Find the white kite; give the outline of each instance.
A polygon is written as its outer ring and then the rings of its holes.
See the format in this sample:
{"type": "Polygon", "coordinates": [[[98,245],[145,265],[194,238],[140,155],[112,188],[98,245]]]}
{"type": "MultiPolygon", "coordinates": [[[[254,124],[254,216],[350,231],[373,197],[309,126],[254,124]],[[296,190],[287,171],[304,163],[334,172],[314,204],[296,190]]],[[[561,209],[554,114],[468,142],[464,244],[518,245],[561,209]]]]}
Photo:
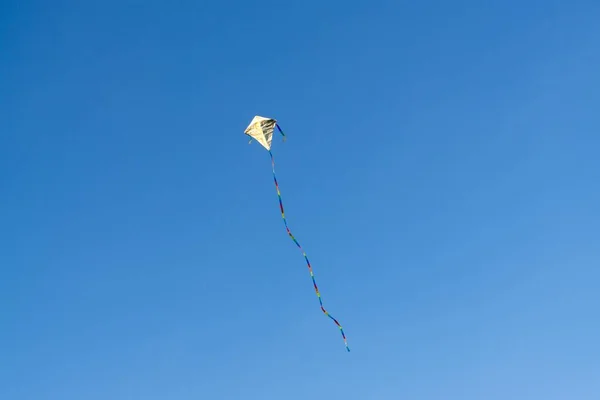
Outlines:
{"type": "Polygon", "coordinates": [[[281,194],[275,173],[275,167],[273,155],[271,152],[271,146],[274,129],[277,128],[285,140],[285,135],[277,123],[276,119],[255,116],[247,128],[244,133],[251,137],[250,141],[255,140],[263,146],[268,151],[271,158],[274,182],[276,187],[281,213],[287,233],[301,251],[307,264],[314,288],[319,301],[322,312],[336,323],[339,329],[343,338],[347,351],[350,351],[345,334],[341,326],[336,319],[325,310],[319,290],[315,280],[313,270],[306,254],[299,243],[292,234],[288,226],[282,202],[281,194]]]}

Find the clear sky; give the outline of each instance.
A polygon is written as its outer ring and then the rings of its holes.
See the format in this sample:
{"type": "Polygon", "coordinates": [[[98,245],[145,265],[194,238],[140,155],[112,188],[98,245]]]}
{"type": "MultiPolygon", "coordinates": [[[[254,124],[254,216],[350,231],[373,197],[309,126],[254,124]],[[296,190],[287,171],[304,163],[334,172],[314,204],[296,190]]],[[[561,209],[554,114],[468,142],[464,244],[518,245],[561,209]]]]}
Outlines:
{"type": "Polygon", "coordinates": [[[246,399],[583,400],[600,398],[600,8],[599,1],[315,1],[56,1],[3,0],[0,4],[0,394],[2,400],[246,399]],[[273,148],[289,226],[309,254],[326,307],[345,327],[352,351],[347,354],[335,325],[321,314],[302,256],[285,234],[272,181],[268,153],[256,143],[250,144],[242,132],[255,114],[277,118],[289,139],[275,137],[273,148]]]}

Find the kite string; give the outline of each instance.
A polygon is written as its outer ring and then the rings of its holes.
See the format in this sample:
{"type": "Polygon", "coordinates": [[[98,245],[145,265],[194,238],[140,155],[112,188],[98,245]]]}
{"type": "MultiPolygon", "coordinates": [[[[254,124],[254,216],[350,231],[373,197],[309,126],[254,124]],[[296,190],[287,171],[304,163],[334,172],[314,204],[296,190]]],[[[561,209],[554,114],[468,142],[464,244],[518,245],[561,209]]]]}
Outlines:
{"type": "Polygon", "coordinates": [[[269,151],[271,159],[273,173],[273,177],[277,192],[281,214],[288,235],[293,241],[302,253],[307,264],[314,288],[319,301],[322,312],[334,322],[339,328],[347,350],[348,352],[350,351],[345,334],[342,327],[338,321],[324,308],[322,298],[315,280],[314,273],[308,258],[305,252],[300,244],[293,235],[288,226],[284,210],[281,194],[275,172],[275,166],[273,154],[269,151]]]}

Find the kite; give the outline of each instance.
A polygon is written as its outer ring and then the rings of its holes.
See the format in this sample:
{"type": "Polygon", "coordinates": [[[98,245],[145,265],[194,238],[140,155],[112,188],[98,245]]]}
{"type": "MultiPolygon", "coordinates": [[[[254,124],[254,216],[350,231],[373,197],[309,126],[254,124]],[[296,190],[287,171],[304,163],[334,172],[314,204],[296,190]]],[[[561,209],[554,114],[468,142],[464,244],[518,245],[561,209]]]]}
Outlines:
{"type": "Polygon", "coordinates": [[[254,139],[266,149],[270,155],[274,182],[278,197],[280,210],[285,227],[288,235],[301,251],[307,265],[320,306],[322,312],[336,324],[340,331],[347,351],[350,351],[345,334],[342,327],[338,321],[324,308],[322,298],[316,283],[312,267],[305,252],[300,244],[289,229],[285,214],[280,190],[275,171],[274,157],[271,151],[271,145],[275,127],[285,140],[286,136],[275,119],[255,116],[247,128],[244,133],[250,137],[250,143],[254,139]]]}

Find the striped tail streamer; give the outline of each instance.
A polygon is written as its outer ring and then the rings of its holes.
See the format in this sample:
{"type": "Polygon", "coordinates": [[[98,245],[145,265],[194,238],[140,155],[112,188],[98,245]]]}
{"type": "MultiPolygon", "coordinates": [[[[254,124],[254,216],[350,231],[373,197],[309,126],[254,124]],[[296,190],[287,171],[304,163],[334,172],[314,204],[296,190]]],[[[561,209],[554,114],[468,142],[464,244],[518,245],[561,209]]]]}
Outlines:
{"type": "MultiPolygon", "coordinates": [[[[336,324],[340,331],[347,351],[350,351],[344,331],[340,324],[324,307],[320,292],[316,283],[312,267],[306,254],[302,247],[290,230],[285,215],[281,194],[275,171],[275,164],[273,155],[271,151],[268,152],[270,153],[274,181],[277,192],[281,214],[288,235],[300,250],[302,253],[307,265],[312,281],[320,306],[322,312],[336,324]]],[[[277,124],[277,127],[282,135],[285,136],[277,124]]]]}

